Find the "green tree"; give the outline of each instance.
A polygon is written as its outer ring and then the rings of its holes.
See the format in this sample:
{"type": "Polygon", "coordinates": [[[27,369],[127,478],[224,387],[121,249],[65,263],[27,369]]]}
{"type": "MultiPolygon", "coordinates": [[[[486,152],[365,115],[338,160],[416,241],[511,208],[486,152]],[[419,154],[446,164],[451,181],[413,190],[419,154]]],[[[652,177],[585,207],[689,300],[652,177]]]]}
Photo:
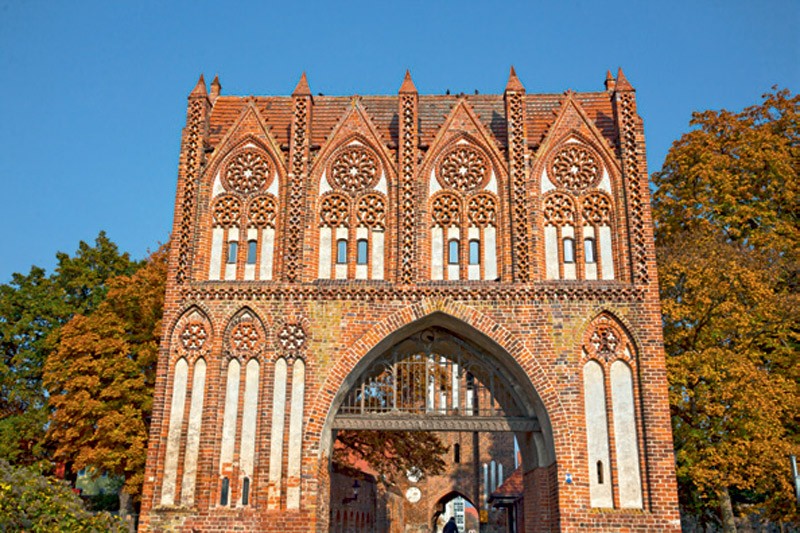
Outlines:
{"type": "Polygon", "coordinates": [[[49,467],[49,453],[45,444],[45,429],[49,413],[46,396],[42,384],[42,371],[47,354],[58,344],[58,329],[76,313],[90,313],[103,298],[107,290],[106,281],[113,276],[134,271],[138,264],[130,260],[128,254],[120,254],[116,245],[101,231],[92,247],[82,241],[74,257],[64,253],[57,253],[58,264],[54,274],[47,276],[43,268],[33,267],[28,275],[14,274],[10,283],[0,286],[0,456],[15,464],[36,464],[40,469],[49,467]]]}
{"type": "Polygon", "coordinates": [[[119,520],[107,513],[92,513],[86,510],[79,496],[73,492],[66,483],[43,476],[26,467],[15,467],[0,458],[0,531],[59,532],[71,533],[108,531],[121,532],[126,530],[119,520]]]}
{"type": "Polygon", "coordinates": [[[108,282],[109,292],[90,316],[76,315],[62,327],[59,342],[55,350],[48,356],[44,372],[44,384],[50,394],[49,401],[52,408],[48,436],[55,449],[53,458],[73,465],[74,471],[85,468],[124,478],[125,482],[120,493],[120,508],[123,513],[129,512],[132,504],[131,499],[139,497],[142,486],[164,301],[167,260],[167,249],[163,247],[148,258],[147,263],[134,274],[118,276],[108,282]]]}
{"type": "Polygon", "coordinates": [[[755,505],[747,507],[780,521],[797,520],[786,455],[800,452],[800,392],[798,266],[800,231],[797,226],[800,147],[798,132],[798,98],[785,90],[765,95],[763,103],[738,113],[709,111],[694,114],[691,125],[695,128],[673,144],[661,172],[655,174],[654,208],[672,414],[678,465],[679,486],[684,509],[699,514],[716,507],[725,530],[735,530],[731,495],[755,505]]]}

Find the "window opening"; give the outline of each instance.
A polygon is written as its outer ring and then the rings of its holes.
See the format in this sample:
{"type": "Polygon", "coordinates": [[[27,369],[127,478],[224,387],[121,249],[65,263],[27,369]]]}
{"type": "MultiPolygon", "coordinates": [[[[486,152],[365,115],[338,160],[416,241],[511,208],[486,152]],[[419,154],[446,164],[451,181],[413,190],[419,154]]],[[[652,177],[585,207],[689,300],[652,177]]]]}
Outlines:
{"type": "Polygon", "coordinates": [[[480,241],[476,240],[469,240],[469,265],[480,265],[480,241]]]}
{"type": "Polygon", "coordinates": [[[459,242],[457,239],[453,239],[448,242],[448,264],[455,265],[459,264],[459,242]]]}
{"type": "Polygon", "coordinates": [[[585,259],[586,263],[596,263],[595,243],[594,239],[590,238],[586,238],[584,241],[584,249],[585,259]]]}
{"type": "Polygon", "coordinates": [[[368,241],[365,239],[359,239],[357,242],[357,265],[366,265],[368,262],[368,241]]]}
{"type": "Polygon", "coordinates": [[[242,490],[242,505],[249,505],[249,497],[250,481],[248,476],[243,479],[242,490]]]}
{"type": "Polygon", "coordinates": [[[249,240],[248,243],[247,260],[247,264],[253,265],[256,264],[257,246],[257,240],[249,240]]]}
{"type": "Polygon", "coordinates": [[[229,490],[229,479],[225,476],[222,481],[222,486],[220,498],[220,505],[224,506],[228,506],[229,490]]]}
{"type": "Polygon", "coordinates": [[[604,477],[603,466],[602,461],[597,461],[597,474],[598,484],[603,484],[604,482],[604,477]]]}
{"type": "Polygon", "coordinates": [[[574,239],[568,237],[563,239],[563,254],[565,263],[575,263],[574,239]]]}
{"type": "Polygon", "coordinates": [[[459,464],[460,462],[460,444],[456,443],[455,445],[454,443],[454,463],[459,464]]]}
{"type": "Polygon", "coordinates": [[[347,264],[347,239],[338,239],[337,242],[337,251],[336,262],[339,264],[347,264]]]}
{"type": "Polygon", "coordinates": [[[238,241],[231,241],[228,243],[228,247],[227,264],[234,264],[237,262],[238,248],[238,241]]]}

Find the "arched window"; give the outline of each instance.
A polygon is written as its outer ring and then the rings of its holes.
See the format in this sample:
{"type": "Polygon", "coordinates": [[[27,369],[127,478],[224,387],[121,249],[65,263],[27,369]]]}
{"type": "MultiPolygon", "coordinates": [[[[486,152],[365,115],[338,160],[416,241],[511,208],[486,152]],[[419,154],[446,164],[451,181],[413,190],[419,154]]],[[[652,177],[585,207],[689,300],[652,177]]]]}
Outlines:
{"type": "Polygon", "coordinates": [[[459,265],[459,241],[456,239],[452,239],[448,241],[448,264],[453,265],[459,265]]]}
{"type": "Polygon", "coordinates": [[[255,265],[257,257],[257,240],[249,240],[248,243],[247,256],[246,263],[249,265],[255,265]]]}
{"type": "Polygon", "coordinates": [[[563,238],[563,257],[565,263],[575,263],[575,258],[574,239],[570,238],[563,238]]]}
{"type": "Polygon", "coordinates": [[[337,251],[336,260],[337,264],[347,264],[347,239],[337,239],[337,251]]]}
{"type": "Polygon", "coordinates": [[[604,484],[603,465],[602,461],[597,461],[596,465],[597,469],[597,483],[600,484],[604,484]]]}
{"type": "Polygon", "coordinates": [[[238,241],[229,241],[228,245],[227,256],[227,264],[231,264],[235,265],[237,261],[238,249],[238,241]]]}
{"type": "Polygon", "coordinates": [[[356,263],[359,265],[368,265],[368,239],[359,239],[357,242],[357,254],[356,263]]]}
{"type": "Polygon", "coordinates": [[[480,265],[480,241],[474,239],[469,241],[469,265],[480,265]]]}
{"type": "Polygon", "coordinates": [[[242,485],[242,505],[249,505],[249,498],[250,480],[248,477],[244,477],[242,485]]]}
{"type": "Polygon", "coordinates": [[[460,461],[460,444],[456,443],[455,445],[454,443],[454,463],[459,465],[460,461]]]}
{"type": "Polygon", "coordinates": [[[595,243],[594,239],[590,238],[586,238],[584,241],[584,254],[586,264],[596,263],[595,243]]]}
{"type": "Polygon", "coordinates": [[[229,499],[229,478],[225,476],[222,480],[221,490],[220,497],[220,506],[227,506],[229,499]]]}

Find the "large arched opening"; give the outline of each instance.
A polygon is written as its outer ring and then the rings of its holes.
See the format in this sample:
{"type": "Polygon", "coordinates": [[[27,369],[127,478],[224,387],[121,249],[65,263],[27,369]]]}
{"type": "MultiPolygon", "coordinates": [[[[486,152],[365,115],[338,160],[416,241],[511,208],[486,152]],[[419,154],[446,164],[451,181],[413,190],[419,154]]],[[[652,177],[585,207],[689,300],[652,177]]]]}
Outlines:
{"type": "MultiPolygon", "coordinates": [[[[382,339],[353,366],[336,393],[322,433],[322,451],[331,458],[338,432],[431,432],[440,436],[447,446],[446,473],[420,480],[411,475],[389,481],[379,472],[370,471],[369,465],[349,465],[362,472],[350,472],[355,478],[370,476],[369,490],[376,490],[374,495],[363,494],[361,502],[371,499],[384,509],[365,510],[376,531],[435,531],[437,522],[444,512],[439,494],[462,494],[479,515],[480,531],[501,531],[503,507],[493,507],[493,494],[518,467],[525,480],[520,496],[528,501],[524,506],[529,515],[542,513],[552,518],[558,505],[554,500],[557,489],[552,475],[541,475],[541,471],[554,469],[555,449],[549,415],[528,374],[500,343],[466,322],[443,312],[434,312],[399,328],[382,339]]],[[[330,532],[342,530],[336,516],[347,516],[357,502],[350,497],[342,497],[342,486],[349,490],[350,480],[332,472],[329,499],[330,532]]],[[[526,522],[533,525],[540,521],[537,516],[528,516],[526,522]]]]}

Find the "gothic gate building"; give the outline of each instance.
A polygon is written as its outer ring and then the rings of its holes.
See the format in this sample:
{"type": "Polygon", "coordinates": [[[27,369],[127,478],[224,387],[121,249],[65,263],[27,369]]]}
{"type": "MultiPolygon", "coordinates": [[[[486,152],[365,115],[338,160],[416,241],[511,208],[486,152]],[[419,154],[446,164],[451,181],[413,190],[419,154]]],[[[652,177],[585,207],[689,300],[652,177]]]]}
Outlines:
{"type": "Polygon", "coordinates": [[[330,512],[331,454],[335,430],[353,429],[514,432],[521,453],[525,531],[679,531],[679,522],[642,119],[637,115],[635,91],[620,70],[615,79],[609,72],[603,91],[529,95],[512,69],[503,95],[419,95],[408,72],[396,96],[312,96],[304,74],[291,96],[224,96],[216,78],[208,91],[202,77],[188,98],[187,124],[183,131],[164,321],[140,522],[143,530],[328,532],[330,512]]]}

